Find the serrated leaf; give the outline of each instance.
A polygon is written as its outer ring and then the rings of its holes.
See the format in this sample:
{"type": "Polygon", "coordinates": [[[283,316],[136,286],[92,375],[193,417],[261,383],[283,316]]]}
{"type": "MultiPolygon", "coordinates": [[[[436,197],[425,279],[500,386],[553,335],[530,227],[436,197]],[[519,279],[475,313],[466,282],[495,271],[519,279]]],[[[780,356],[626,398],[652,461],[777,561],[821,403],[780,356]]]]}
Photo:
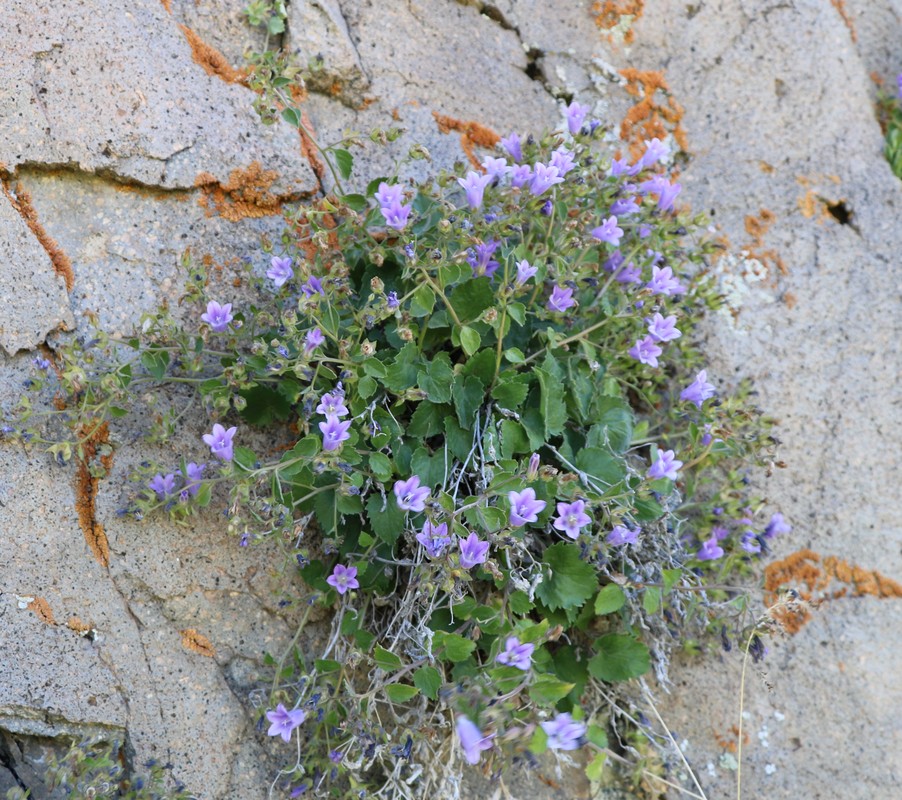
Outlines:
{"type": "Polygon", "coordinates": [[[352,154],[346,150],[342,149],[336,149],[333,152],[338,169],[343,179],[348,179],[352,172],[354,160],[352,154]]]}
{"type": "Polygon", "coordinates": [[[454,378],[450,357],[446,352],[440,352],[430,361],[426,369],[419,369],[417,382],[420,388],[427,393],[428,399],[434,403],[447,403],[451,401],[451,389],[454,378]]]}
{"type": "Polygon", "coordinates": [[[169,353],[166,351],[147,351],[141,354],[140,360],[145,369],[157,380],[162,380],[169,363],[169,353]]]}
{"type": "Polygon", "coordinates": [[[560,542],[547,548],[542,558],[544,579],[537,587],[536,593],[539,598],[550,610],[576,608],[595,593],[597,586],[596,570],[580,558],[580,549],[575,545],[564,542],[560,542]]]}
{"type": "Polygon", "coordinates": [[[412,343],[407,343],[398,353],[391,366],[387,367],[384,383],[387,388],[394,392],[401,392],[415,385],[417,381],[419,354],[417,347],[412,343]]]}
{"type": "Polygon", "coordinates": [[[366,399],[373,395],[377,391],[378,385],[375,379],[369,376],[363,376],[358,383],[357,388],[357,393],[362,399],[366,399]]]}
{"type": "Polygon", "coordinates": [[[626,597],[621,587],[614,583],[607,585],[599,592],[594,605],[595,614],[600,615],[605,615],[613,613],[622,608],[626,601],[626,597]]]}
{"type": "Polygon", "coordinates": [[[393,474],[392,463],[390,459],[382,453],[378,452],[374,452],[369,454],[369,467],[377,479],[382,482],[386,482],[391,480],[393,474]]]}
{"type": "Polygon", "coordinates": [[[541,705],[553,705],[568,695],[574,687],[575,683],[568,683],[550,675],[541,674],[536,676],[534,681],[529,690],[529,695],[533,700],[541,705]]]}
{"type": "Polygon", "coordinates": [[[608,446],[614,453],[621,454],[629,448],[633,435],[633,414],[627,405],[619,398],[609,397],[597,397],[596,402],[596,423],[590,429],[587,440],[588,447],[608,446]]]}
{"type": "Polygon", "coordinates": [[[472,425],[476,415],[484,400],[485,394],[484,384],[477,378],[471,375],[462,380],[455,381],[452,387],[452,394],[459,423],[464,429],[472,425]]]}
{"type": "Polygon", "coordinates": [[[255,385],[238,393],[246,400],[246,407],[240,412],[240,416],[249,423],[258,426],[267,426],[275,420],[287,420],[291,414],[291,403],[279,392],[264,386],[255,385]]]}
{"type": "Polygon", "coordinates": [[[377,493],[370,496],[366,505],[367,518],[374,533],[383,541],[390,545],[394,544],[400,536],[404,528],[405,513],[398,507],[393,494],[387,493],[385,501],[385,506],[383,510],[383,498],[377,493]]]}
{"type": "Polygon", "coordinates": [[[430,666],[424,666],[414,672],[412,678],[414,684],[422,693],[426,697],[433,700],[437,699],[439,690],[442,685],[441,673],[435,668],[430,666]]]}
{"type": "Polygon", "coordinates": [[[518,423],[511,420],[504,420],[501,424],[501,453],[503,458],[508,459],[512,458],[516,453],[525,453],[530,451],[530,445],[528,437],[522,426],[518,423]]]}
{"type": "Polygon", "coordinates": [[[422,285],[412,294],[410,302],[410,312],[413,317],[422,317],[431,313],[434,307],[435,301],[435,295],[431,289],[426,285],[422,285]]]}
{"type": "Polygon", "coordinates": [[[473,445],[473,433],[465,426],[460,425],[455,418],[451,416],[447,416],[444,421],[444,426],[446,442],[452,454],[461,461],[465,461],[473,445]]]}
{"type": "Polygon", "coordinates": [[[392,702],[399,703],[403,703],[408,701],[417,695],[420,691],[417,687],[404,684],[390,684],[384,687],[385,694],[392,702]]]}
{"type": "Polygon", "coordinates": [[[549,353],[543,363],[543,367],[535,370],[540,384],[540,408],[546,439],[561,433],[567,420],[566,406],[563,397],[562,377],[556,362],[549,353]]]}
{"type": "Polygon", "coordinates": [[[402,660],[395,654],[379,646],[375,647],[373,657],[377,666],[381,669],[388,672],[401,668],[403,664],[402,660]]]}
{"type": "Polygon", "coordinates": [[[491,395],[504,409],[517,411],[526,398],[529,390],[530,376],[517,374],[509,371],[500,375],[497,383],[492,390],[491,395]]]}
{"type": "Polygon", "coordinates": [[[610,486],[622,480],[626,474],[626,466],[622,459],[605,449],[601,448],[586,447],[579,451],[576,458],[577,467],[589,475],[601,481],[605,485],[610,486]]]}
{"type": "Polygon", "coordinates": [[[341,198],[345,205],[346,205],[354,211],[360,213],[366,210],[368,203],[366,197],[360,194],[353,193],[344,195],[341,198]]]}
{"type": "Polygon", "coordinates": [[[411,472],[419,477],[423,485],[432,488],[443,483],[446,469],[444,452],[440,452],[430,455],[425,448],[420,447],[413,453],[410,466],[411,472]]]}
{"type": "Polygon", "coordinates": [[[595,641],[594,646],[597,653],[589,662],[588,667],[590,674],[597,679],[609,682],[626,680],[644,675],[650,668],[651,662],[647,646],[632,635],[611,633],[603,636],[595,641]]]}
{"type": "Polygon", "coordinates": [[[508,601],[508,605],[513,612],[521,616],[525,615],[533,608],[533,604],[529,599],[528,595],[523,590],[516,590],[510,594],[508,601]]]}
{"type": "Polygon", "coordinates": [[[454,663],[465,661],[472,653],[476,647],[476,642],[472,640],[455,633],[437,632],[434,638],[434,642],[435,646],[441,649],[441,656],[445,659],[454,663]]]}
{"type": "Polygon", "coordinates": [[[475,279],[468,280],[456,286],[453,290],[449,299],[451,305],[460,320],[464,323],[478,318],[483,311],[495,303],[495,295],[488,277],[480,277],[475,279]]]}
{"type": "MultiPolygon", "coordinates": [[[[425,439],[443,431],[445,418],[451,407],[447,405],[438,405],[427,401],[423,401],[418,404],[411,416],[407,431],[409,435],[418,439],[425,439]]],[[[420,381],[421,389],[423,386],[422,381],[420,381]]],[[[448,388],[450,398],[450,384],[448,388]]]]}

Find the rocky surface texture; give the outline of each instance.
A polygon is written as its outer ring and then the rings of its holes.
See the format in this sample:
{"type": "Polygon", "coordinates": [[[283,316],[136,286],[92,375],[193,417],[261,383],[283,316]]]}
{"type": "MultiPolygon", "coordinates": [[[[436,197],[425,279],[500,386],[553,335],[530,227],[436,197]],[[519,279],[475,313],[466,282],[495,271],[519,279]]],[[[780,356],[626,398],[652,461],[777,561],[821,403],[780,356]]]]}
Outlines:
{"type": "MultiPolygon", "coordinates": [[[[783,469],[761,488],[796,526],[774,557],[802,549],[844,559],[863,570],[833,570],[852,591],[815,611],[811,622],[792,638],[772,643],[764,667],[751,670],[746,701],[743,789],[746,797],[866,798],[895,796],[902,771],[898,720],[902,702],[902,605],[866,580],[868,569],[902,580],[902,534],[894,488],[902,482],[902,418],[896,376],[902,363],[898,215],[902,192],[882,156],[871,72],[891,81],[902,65],[902,6],[895,0],[653,0],[596,4],[597,8],[642,11],[641,17],[606,34],[588,2],[410,0],[291,0],[286,33],[271,41],[315,62],[317,75],[303,108],[322,141],[399,124],[409,133],[392,148],[354,152],[361,180],[388,173],[413,141],[426,145],[434,160],[404,166],[419,175],[455,161],[493,132],[540,130],[561,120],[561,97],[574,97],[627,136],[655,109],[692,155],[681,176],[687,203],[710,214],[732,245],[734,256],[720,261],[720,279],[738,306],[708,326],[713,375],[724,385],[752,376],[766,410],[781,419],[783,469]]],[[[282,122],[266,128],[257,121],[241,71],[243,50],[265,43],[227,0],[61,0],[50,5],[7,0],[0,22],[0,164],[0,404],[14,404],[36,349],[68,331],[83,335],[88,311],[109,331],[127,333],[143,311],[177,295],[183,252],[227,270],[245,259],[262,266],[260,235],[279,235],[281,207],[322,189],[294,131],[282,122]]],[[[112,475],[98,483],[39,454],[0,444],[0,793],[20,780],[41,796],[42,759],[65,737],[100,733],[126,742],[130,759],[170,761],[175,775],[203,800],[264,797],[272,774],[271,751],[250,720],[262,652],[278,650],[293,633],[271,570],[276,554],[238,549],[214,514],[181,530],[160,521],[125,523],[115,515],[139,430],[117,431],[112,475]]],[[[740,660],[734,651],[679,666],[670,695],[657,688],[658,705],[710,798],[733,796],[740,660]]],[[[519,775],[510,790],[519,799],[588,796],[579,782],[556,789],[553,767],[549,784],[519,775]]],[[[185,453],[198,446],[200,428],[184,431],[185,453]]],[[[495,791],[474,784],[473,797],[495,791]]]]}

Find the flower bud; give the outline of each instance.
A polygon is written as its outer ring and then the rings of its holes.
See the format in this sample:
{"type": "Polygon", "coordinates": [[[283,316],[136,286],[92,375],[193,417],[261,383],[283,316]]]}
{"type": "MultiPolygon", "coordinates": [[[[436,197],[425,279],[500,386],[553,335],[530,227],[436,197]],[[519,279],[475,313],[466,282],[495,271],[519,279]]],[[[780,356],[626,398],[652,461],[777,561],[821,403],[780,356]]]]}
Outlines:
{"type": "Polygon", "coordinates": [[[531,481],[537,479],[540,463],[540,458],[538,453],[533,453],[530,458],[526,478],[531,481]]]}

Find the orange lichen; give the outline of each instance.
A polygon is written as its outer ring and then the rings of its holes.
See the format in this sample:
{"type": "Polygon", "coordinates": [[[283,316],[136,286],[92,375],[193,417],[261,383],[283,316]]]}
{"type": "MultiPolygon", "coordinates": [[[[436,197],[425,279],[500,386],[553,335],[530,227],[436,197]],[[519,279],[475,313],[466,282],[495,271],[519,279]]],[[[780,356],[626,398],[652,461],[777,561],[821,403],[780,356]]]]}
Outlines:
{"type": "Polygon", "coordinates": [[[751,237],[751,242],[742,248],[751,257],[766,265],[775,265],[783,275],[788,275],[788,270],[784,261],[774,248],[764,248],[764,238],[776,219],[776,215],[771,211],[765,208],[761,208],[757,216],[753,215],[747,215],[744,220],[746,233],[751,237]]]}
{"type": "Polygon", "coordinates": [[[161,0],[161,3],[164,8],[167,12],[171,14],[172,13],[171,4],[171,0],[161,0]]]}
{"type": "MultiPolygon", "coordinates": [[[[871,596],[881,598],[902,598],[902,584],[883,575],[875,570],[867,570],[835,556],[821,556],[810,549],[803,549],[765,567],[764,585],[769,603],[775,602],[781,589],[794,588],[806,603],[830,601],[847,597],[871,596]]],[[[805,604],[791,610],[776,612],[775,617],[787,632],[796,634],[812,617],[805,604]]]]}
{"type": "Polygon", "coordinates": [[[326,177],[326,166],[319,154],[312,137],[315,133],[313,126],[306,112],[302,110],[301,115],[302,126],[299,129],[300,144],[302,154],[307,161],[316,176],[321,187],[326,177]]]}
{"type": "MultiPolygon", "coordinates": [[[[591,11],[595,18],[595,23],[600,29],[610,32],[615,28],[620,25],[624,17],[630,17],[629,24],[630,26],[644,14],[644,0],[597,0],[593,4],[591,11]]],[[[626,44],[632,43],[636,37],[632,27],[628,27],[623,33],[623,39],[626,44]]]]}
{"type": "Polygon", "coordinates": [[[97,462],[106,472],[112,467],[112,454],[101,454],[102,447],[108,444],[109,433],[107,423],[103,422],[90,427],[82,427],[77,434],[84,440],[77,462],[75,482],[75,503],[79,521],[86,543],[98,562],[105,567],[109,567],[109,544],[103,525],[96,518],[96,495],[100,479],[92,475],[91,468],[92,462],[97,462]]]}
{"type": "Polygon", "coordinates": [[[447,134],[453,131],[460,133],[461,146],[470,163],[477,169],[482,169],[480,161],[476,156],[474,148],[478,146],[485,149],[492,149],[500,140],[500,136],[492,130],[486,126],[474,121],[466,121],[440,114],[434,111],[433,116],[436,121],[440,133],[447,134]]]}
{"type": "Polygon", "coordinates": [[[845,6],[845,0],[830,0],[831,4],[838,13],[846,26],[849,29],[853,43],[857,43],[858,39],[857,33],[852,19],[845,6]]]}
{"type": "Polygon", "coordinates": [[[194,629],[186,629],[180,631],[181,637],[181,644],[185,649],[203,656],[211,658],[215,656],[215,648],[207,637],[199,633],[194,629]]]}
{"type": "Polygon", "coordinates": [[[40,620],[49,625],[56,625],[54,616],[48,602],[42,597],[35,597],[28,603],[27,608],[36,614],[40,620]]]}
{"type": "Polygon", "coordinates": [[[39,221],[29,193],[18,183],[13,194],[7,180],[1,180],[3,192],[13,207],[21,217],[48,255],[56,273],[63,277],[67,290],[71,291],[74,285],[74,273],[71,261],[67,255],[60,248],[57,243],[46,231],[39,221]]]}
{"type": "MultiPolygon", "coordinates": [[[[739,730],[738,725],[732,725],[727,733],[723,735],[714,730],[713,736],[718,746],[730,753],[734,753],[738,750],[739,730]]],[[[747,732],[743,732],[742,737],[743,745],[749,744],[750,738],[747,732]]]]}
{"type": "Polygon", "coordinates": [[[631,155],[635,160],[645,151],[644,140],[655,138],[663,140],[668,134],[672,135],[675,141],[683,151],[688,151],[687,135],[682,125],[684,109],[672,96],[668,85],[662,71],[642,71],[631,67],[620,71],[626,82],[626,91],[631,96],[637,98],[637,102],[632,106],[622,120],[620,130],[620,138],[628,144],[631,155]],[[659,91],[664,100],[659,100],[658,95],[659,91]]]}
{"type": "Polygon", "coordinates": [[[206,208],[208,217],[217,212],[221,217],[233,222],[248,218],[257,218],[275,215],[281,213],[283,203],[298,199],[294,196],[282,196],[272,192],[271,188],[277,179],[277,172],[270,170],[264,170],[259,162],[254,161],[245,169],[238,168],[232,171],[227,182],[221,185],[214,176],[206,172],[199,173],[195,180],[195,186],[201,189],[203,195],[198,201],[201,206],[206,208]]]}
{"type": "Polygon", "coordinates": [[[65,623],[68,628],[81,636],[84,636],[92,630],[93,626],[83,622],[78,616],[71,616],[65,623]]]}
{"type": "Polygon", "coordinates": [[[197,33],[185,25],[179,24],[180,29],[191,47],[193,60],[204,69],[207,74],[218,77],[225,82],[231,84],[236,83],[246,85],[247,79],[247,70],[235,70],[222,53],[202,40],[197,33]]]}
{"type": "Polygon", "coordinates": [[[782,299],[786,306],[791,310],[797,305],[798,300],[795,294],[787,291],[783,295],[782,299]]]}

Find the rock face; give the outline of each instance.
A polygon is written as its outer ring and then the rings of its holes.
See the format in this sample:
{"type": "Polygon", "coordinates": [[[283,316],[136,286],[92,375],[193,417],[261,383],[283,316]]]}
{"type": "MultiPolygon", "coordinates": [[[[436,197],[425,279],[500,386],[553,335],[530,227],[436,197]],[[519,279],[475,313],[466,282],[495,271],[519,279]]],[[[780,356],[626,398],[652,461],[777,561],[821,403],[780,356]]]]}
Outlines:
{"type": "MultiPolygon", "coordinates": [[[[645,0],[628,48],[603,35],[587,2],[522,0],[486,4],[433,0],[392,5],[368,0],[294,0],[280,44],[321,67],[303,108],[323,142],[375,127],[404,126],[409,135],[391,147],[354,150],[358,181],[387,174],[413,141],[425,145],[434,161],[408,163],[407,173],[422,175],[479,151],[480,132],[538,131],[561,122],[561,95],[574,96],[616,127],[635,102],[645,74],[665,68],[669,92],[658,96],[684,129],[691,158],[681,177],[688,203],[711,214],[740,256],[724,263],[720,280],[743,306],[708,326],[709,372],[727,386],[741,377],[755,378],[763,408],[781,419],[782,458],[789,464],[760,489],[796,526],[775,557],[806,547],[902,579],[902,532],[892,488],[902,481],[902,423],[896,377],[902,358],[898,281],[900,184],[883,161],[870,71],[893,82],[902,11],[894,0],[687,2],[645,0]]],[[[85,313],[92,312],[109,332],[127,333],[143,312],[177,295],[184,252],[220,267],[263,263],[259,237],[280,235],[280,206],[321,189],[294,129],[257,122],[239,56],[265,39],[223,0],[61,0],[50,5],[8,0],[0,19],[0,176],[0,376],[0,404],[9,409],[18,397],[34,351],[58,330],[86,334],[85,313]]],[[[276,554],[238,549],[213,514],[182,531],[160,521],[138,524],[117,519],[118,488],[139,456],[127,447],[141,431],[121,430],[113,470],[85,514],[76,470],[0,444],[0,794],[15,783],[11,767],[41,795],[41,762],[53,737],[95,734],[123,740],[136,764],[153,757],[173,763],[173,775],[203,800],[264,797],[275,766],[252,717],[262,653],[278,651],[294,633],[268,566],[276,554]]],[[[742,781],[746,797],[892,798],[902,766],[896,746],[902,683],[898,669],[902,605],[854,592],[815,611],[812,622],[790,640],[772,643],[764,681],[756,667],[748,680],[742,781]]],[[[737,716],[740,661],[734,652],[679,666],[671,695],[658,691],[658,706],[710,798],[732,796],[736,777],[726,750],[737,716]]],[[[535,798],[562,796],[550,786],[521,775],[514,795],[535,798]]],[[[201,430],[184,431],[185,453],[196,447],[201,430]]],[[[585,796],[586,788],[573,783],[567,796],[585,796]]]]}

